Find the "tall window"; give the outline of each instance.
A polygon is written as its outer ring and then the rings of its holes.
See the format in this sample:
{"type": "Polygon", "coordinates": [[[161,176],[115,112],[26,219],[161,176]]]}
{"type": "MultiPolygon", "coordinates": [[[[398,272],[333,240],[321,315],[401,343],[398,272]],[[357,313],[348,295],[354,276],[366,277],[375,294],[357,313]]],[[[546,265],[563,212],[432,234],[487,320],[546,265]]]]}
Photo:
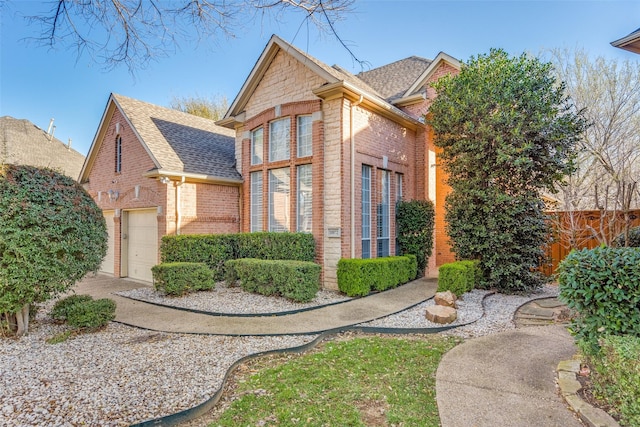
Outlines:
{"type": "Polygon", "coordinates": [[[308,115],[304,116],[297,116],[297,157],[306,157],[312,155],[312,117],[308,115]]]}
{"type": "Polygon", "coordinates": [[[257,165],[263,163],[263,128],[261,127],[251,132],[251,165],[257,165]]]}
{"type": "Polygon", "coordinates": [[[281,168],[279,169],[273,169],[269,171],[269,231],[280,232],[290,231],[290,172],[289,168],[281,168]]]}
{"type": "Polygon", "coordinates": [[[312,232],[312,167],[311,163],[306,165],[297,166],[297,231],[302,232],[312,232]]]}
{"type": "Polygon", "coordinates": [[[290,158],[290,121],[289,117],[288,117],[270,122],[269,130],[269,161],[272,162],[282,160],[286,160],[290,158]]]}
{"type": "Polygon", "coordinates": [[[120,173],[122,168],[122,140],[120,135],[116,135],[115,152],[115,171],[116,173],[120,173]]]}
{"type": "Polygon", "coordinates": [[[263,231],[263,196],[262,198],[263,190],[263,182],[262,171],[252,172],[250,175],[251,197],[250,202],[250,228],[252,232],[259,231],[263,231]]]}
{"type": "Polygon", "coordinates": [[[363,165],[362,168],[362,180],[361,184],[362,190],[361,198],[362,230],[361,228],[362,236],[362,258],[371,258],[371,170],[371,166],[363,165]]]}
{"type": "Polygon", "coordinates": [[[389,207],[390,203],[390,172],[381,169],[380,173],[381,177],[379,202],[377,206],[377,257],[382,257],[389,256],[390,217],[390,211],[389,207]]]}

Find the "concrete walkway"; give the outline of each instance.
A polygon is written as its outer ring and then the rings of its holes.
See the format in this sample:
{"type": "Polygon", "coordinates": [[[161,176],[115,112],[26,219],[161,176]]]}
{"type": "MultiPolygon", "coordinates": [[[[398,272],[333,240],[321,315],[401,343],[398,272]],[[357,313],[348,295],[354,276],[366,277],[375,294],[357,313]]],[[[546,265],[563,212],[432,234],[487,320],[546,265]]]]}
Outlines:
{"type": "Polygon", "coordinates": [[[576,351],[573,339],[562,325],[527,327],[469,340],[449,351],[442,359],[436,374],[436,394],[442,427],[493,427],[497,426],[514,427],[542,426],[547,427],[577,427],[583,425],[568,408],[558,393],[555,386],[556,368],[559,361],[572,358],[576,351]]]}
{"type": "Polygon", "coordinates": [[[382,317],[402,311],[433,297],[437,287],[437,279],[420,279],[391,290],[308,311],[288,315],[269,317],[259,316],[253,317],[215,316],[178,310],[137,301],[115,295],[116,292],[148,286],[131,280],[118,279],[105,275],[98,275],[94,277],[89,277],[78,283],[75,288],[76,294],[88,294],[96,298],[111,298],[117,303],[116,321],[128,325],[145,329],[168,332],[239,336],[310,334],[336,330],[382,317]]]}

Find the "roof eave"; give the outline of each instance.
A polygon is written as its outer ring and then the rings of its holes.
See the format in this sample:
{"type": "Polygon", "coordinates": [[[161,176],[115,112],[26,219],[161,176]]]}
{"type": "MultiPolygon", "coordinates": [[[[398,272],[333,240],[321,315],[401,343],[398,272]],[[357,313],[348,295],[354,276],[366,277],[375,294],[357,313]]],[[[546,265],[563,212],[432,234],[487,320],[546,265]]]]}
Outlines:
{"type": "Polygon", "coordinates": [[[420,93],[417,93],[409,96],[400,98],[392,102],[393,105],[400,107],[402,107],[420,103],[426,100],[426,95],[425,91],[420,93]]]}
{"type": "Polygon", "coordinates": [[[159,178],[166,177],[173,181],[181,181],[183,177],[185,181],[197,183],[202,183],[217,184],[238,186],[242,185],[243,181],[242,179],[237,179],[220,177],[204,174],[190,173],[160,169],[153,169],[143,174],[143,177],[150,178],[159,178]]]}
{"type": "Polygon", "coordinates": [[[431,76],[438,68],[442,62],[447,63],[458,70],[460,70],[462,65],[458,60],[451,56],[443,52],[440,52],[427,68],[409,88],[404,94],[402,98],[406,98],[411,96],[417,91],[428,81],[431,76]]]}
{"type": "Polygon", "coordinates": [[[611,46],[615,47],[636,53],[640,53],[640,29],[632,33],[627,36],[615,41],[611,42],[611,46]]]}
{"type": "Polygon", "coordinates": [[[347,82],[341,81],[324,85],[312,91],[315,95],[325,100],[337,99],[343,97],[352,102],[359,101],[362,96],[362,105],[383,116],[412,130],[416,130],[423,125],[420,121],[414,118],[381,99],[361,90],[347,82]]]}

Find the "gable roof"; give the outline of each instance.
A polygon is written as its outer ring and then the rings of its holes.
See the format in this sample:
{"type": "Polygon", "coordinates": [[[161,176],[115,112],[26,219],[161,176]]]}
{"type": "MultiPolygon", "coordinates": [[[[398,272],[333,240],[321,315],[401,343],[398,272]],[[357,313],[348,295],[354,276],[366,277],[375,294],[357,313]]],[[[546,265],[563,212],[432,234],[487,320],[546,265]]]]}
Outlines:
{"type": "Polygon", "coordinates": [[[630,34],[622,38],[612,42],[611,43],[612,46],[627,50],[636,53],[640,53],[640,28],[630,34]]]}
{"type": "Polygon", "coordinates": [[[116,94],[111,94],[97,132],[82,171],[81,181],[86,180],[95,160],[108,125],[116,109],[120,111],[156,166],[144,176],[182,176],[205,181],[222,181],[230,183],[241,183],[242,179],[235,167],[235,132],[217,125],[214,121],[172,109],[159,106],[116,94]]]}
{"type": "Polygon", "coordinates": [[[367,83],[378,91],[387,101],[391,102],[403,96],[407,90],[420,76],[432,62],[431,60],[416,56],[412,56],[371,70],[359,73],[357,77],[367,83]]]}
{"type": "Polygon", "coordinates": [[[0,117],[0,163],[21,164],[55,169],[74,179],[77,179],[85,159],[83,155],[26,119],[18,119],[8,116],[0,117]]]}
{"type": "Polygon", "coordinates": [[[406,126],[414,128],[421,125],[418,120],[391,104],[374,88],[358,77],[337,66],[332,67],[303,52],[275,35],[273,34],[223,119],[217,122],[219,125],[232,128],[238,122],[243,120],[244,109],[253,93],[267,71],[272,61],[281,50],[286,52],[327,82],[313,92],[318,96],[323,97],[329,97],[339,93],[352,100],[361,100],[363,104],[373,109],[380,114],[399,122],[406,126]]]}

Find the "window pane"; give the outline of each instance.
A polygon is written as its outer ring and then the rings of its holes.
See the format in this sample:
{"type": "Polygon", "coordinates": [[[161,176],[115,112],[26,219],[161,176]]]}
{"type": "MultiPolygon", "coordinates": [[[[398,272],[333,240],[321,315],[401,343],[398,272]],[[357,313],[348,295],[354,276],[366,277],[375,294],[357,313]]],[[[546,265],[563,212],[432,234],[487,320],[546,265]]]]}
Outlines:
{"type": "Polygon", "coordinates": [[[122,141],[120,136],[119,134],[116,138],[115,157],[115,170],[116,174],[121,172],[122,158],[122,141]]]}
{"type": "Polygon", "coordinates": [[[389,256],[390,210],[389,212],[390,196],[390,190],[389,186],[390,172],[382,170],[381,173],[381,181],[379,202],[377,208],[377,256],[382,257],[389,256]]]}
{"type": "Polygon", "coordinates": [[[289,168],[269,170],[269,231],[284,232],[290,230],[290,172],[289,168]]]}
{"type": "Polygon", "coordinates": [[[269,161],[273,162],[274,161],[285,160],[290,158],[290,121],[288,117],[283,119],[277,120],[270,123],[269,146],[269,161]]]}
{"type": "Polygon", "coordinates": [[[263,128],[259,128],[251,132],[251,165],[263,164],[263,128]]]}
{"type": "Polygon", "coordinates": [[[297,119],[297,151],[298,149],[297,157],[304,157],[312,155],[312,123],[311,116],[299,116],[297,119]]]}
{"type": "Polygon", "coordinates": [[[312,232],[312,168],[310,164],[306,165],[298,166],[297,171],[297,223],[297,231],[302,232],[312,232]]]}
{"type": "Polygon", "coordinates": [[[259,231],[263,231],[262,215],[263,207],[263,183],[262,172],[252,172],[250,175],[250,228],[252,232],[259,231]]]}
{"type": "Polygon", "coordinates": [[[371,236],[371,166],[362,165],[362,190],[361,200],[362,198],[361,206],[362,224],[361,228],[362,236],[362,258],[370,258],[371,256],[370,240],[371,236]]]}
{"type": "Polygon", "coordinates": [[[403,175],[399,173],[397,174],[396,175],[396,203],[402,200],[403,196],[403,175]]]}

